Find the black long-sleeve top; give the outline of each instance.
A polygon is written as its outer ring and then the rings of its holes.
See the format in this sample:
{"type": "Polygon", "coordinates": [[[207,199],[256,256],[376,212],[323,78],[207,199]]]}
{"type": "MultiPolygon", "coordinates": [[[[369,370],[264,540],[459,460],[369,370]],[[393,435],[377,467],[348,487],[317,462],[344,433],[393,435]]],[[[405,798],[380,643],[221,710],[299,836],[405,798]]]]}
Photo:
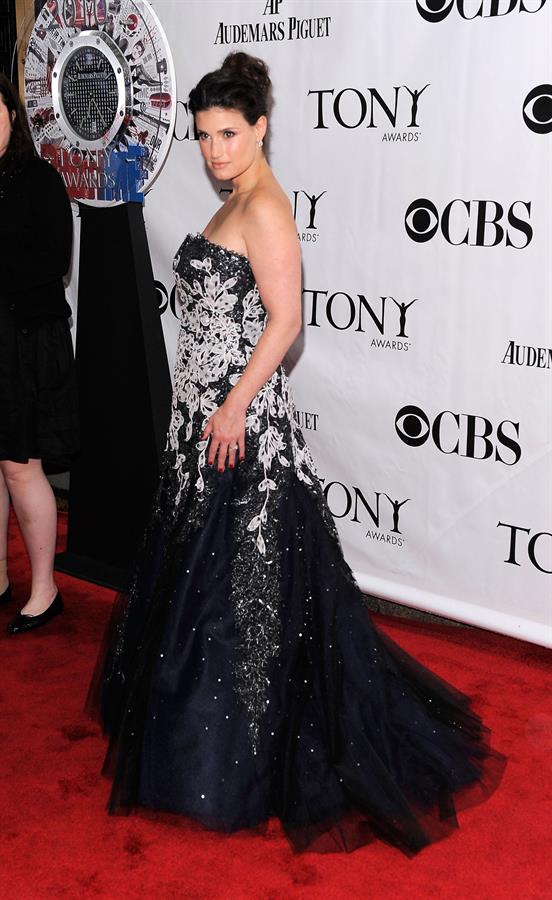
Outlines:
{"type": "Polygon", "coordinates": [[[63,278],[69,268],[72,248],[73,222],[70,203],[62,178],[50,164],[34,156],[13,177],[2,180],[0,199],[0,301],[7,304],[19,325],[32,327],[48,319],[69,317],[71,310],[65,298],[63,278]]]}

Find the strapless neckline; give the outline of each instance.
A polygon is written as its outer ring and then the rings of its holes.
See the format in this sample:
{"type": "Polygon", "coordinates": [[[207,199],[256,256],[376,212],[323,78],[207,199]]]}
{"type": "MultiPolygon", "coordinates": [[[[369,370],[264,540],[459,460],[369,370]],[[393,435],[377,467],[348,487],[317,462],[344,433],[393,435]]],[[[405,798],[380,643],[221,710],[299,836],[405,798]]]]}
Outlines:
{"type": "Polygon", "coordinates": [[[212,241],[200,232],[196,232],[194,233],[189,233],[187,238],[197,238],[201,240],[212,247],[229,255],[235,257],[245,260],[249,265],[250,263],[249,258],[244,254],[227,248],[222,245],[212,241]]]}

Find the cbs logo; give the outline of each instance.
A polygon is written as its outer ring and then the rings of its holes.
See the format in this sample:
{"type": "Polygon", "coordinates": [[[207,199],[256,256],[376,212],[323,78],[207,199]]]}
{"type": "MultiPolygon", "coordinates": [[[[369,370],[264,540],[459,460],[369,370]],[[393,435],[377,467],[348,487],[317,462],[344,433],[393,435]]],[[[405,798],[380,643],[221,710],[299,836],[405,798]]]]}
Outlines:
{"type": "Polygon", "coordinates": [[[411,447],[420,447],[430,438],[438,450],[445,455],[456,455],[473,459],[482,460],[491,458],[506,465],[515,465],[521,457],[521,447],[517,439],[519,435],[519,424],[508,420],[501,421],[496,429],[496,438],[492,422],[485,417],[471,414],[456,413],[446,410],[436,415],[432,422],[422,409],[412,404],[400,408],[395,418],[396,433],[403,442],[411,447]]]}
{"type": "Polygon", "coordinates": [[[408,236],[417,243],[424,243],[432,239],[439,229],[447,242],[453,246],[466,245],[484,247],[492,247],[504,242],[507,247],[523,249],[529,245],[533,236],[533,230],[529,220],[531,212],[531,202],[513,201],[506,214],[507,224],[504,223],[505,209],[500,203],[490,200],[473,200],[469,201],[457,198],[447,204],[440,215],[434,203],[426,198],[419,198],[411,203],[405,212],[404,225],[408,236]],[[517,242],[512,239],[516,231],[522,234],[517,236],[517,242]]]}
{"type": "Polygon", "coordinates": [[[525,123],[529,129],[538,134],[544,134],[552,131],[552,85],[548,84],[541,84],[532,89],[527,95],[524,101],[522,114],[525,123]]]}
{"type": "Polygon", "coordinates": [[[542,9],[547,0],[501,0],[482,0],[478,8],[469,15],[466,9],[466,0],[416,0],[416,5],[419,13],[427,22],[436,23],[443,21],[451,12],[455,5],[460,16],[464,19],[487,18],[503,16],[518,10],[518,12],[535,13],[542,9]]]}

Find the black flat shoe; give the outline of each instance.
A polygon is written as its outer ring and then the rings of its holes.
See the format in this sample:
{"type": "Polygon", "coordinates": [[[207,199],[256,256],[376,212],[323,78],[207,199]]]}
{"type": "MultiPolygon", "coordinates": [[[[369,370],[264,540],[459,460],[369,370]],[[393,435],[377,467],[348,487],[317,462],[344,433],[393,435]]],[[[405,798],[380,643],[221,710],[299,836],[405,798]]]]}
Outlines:
{"type": "Polygon", "coordinates": [[[5,604],[11,602],[12,599],[11,586],[9,583],[7,587],[4,591],[0,596],[0,604],[5,604]]]}
{"type": "Polygon", "coordinates": [[[9,624],[7,630],[9,634],[15,634],[29,631],[42,626],[49,622],[52,618],[63,611],[63,602],[59,590],[49,607],[42,613],[35,616],[18,613],[15,617],[9,624]]]}

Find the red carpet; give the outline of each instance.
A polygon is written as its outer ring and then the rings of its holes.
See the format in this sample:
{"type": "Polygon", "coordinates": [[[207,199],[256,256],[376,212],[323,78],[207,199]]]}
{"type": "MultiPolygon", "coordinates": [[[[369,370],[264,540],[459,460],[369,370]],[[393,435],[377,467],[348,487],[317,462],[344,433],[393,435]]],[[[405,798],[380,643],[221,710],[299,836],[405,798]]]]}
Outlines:
{"type": "Polygon", "coordinates": [[[112,593],[68,577],[58,577],[66,603],[66,613],[35,634],[7,638],[4,626],[24,601],[28,582],[26,562],[16,527],[11,523],[10,570],[17,602],[0,610],[0,642],[3,666],[0,687],[0,837],[1,845],[0,898],[162,898],[253,900],[360,898],[469,898],[473,900],[550,897],[552,802],[552,678],[549,651],[487,632],[376,617],[385,630],[411,653],[475,699],[477,709],[494,732],[494,743],[510,760],[502,785],[488,803],[460,814],[460,831],[411,860],[389,847],[378,843],[348,855],[293,855],[275,822],[265,836],[242,834],[229,837],[213,835],[184,820],[169,816],[113,818],[104,813],[109,784],[99,775],[104,753],[104,741],[82,711],[100,637],[110,610],[112,593]]]}

